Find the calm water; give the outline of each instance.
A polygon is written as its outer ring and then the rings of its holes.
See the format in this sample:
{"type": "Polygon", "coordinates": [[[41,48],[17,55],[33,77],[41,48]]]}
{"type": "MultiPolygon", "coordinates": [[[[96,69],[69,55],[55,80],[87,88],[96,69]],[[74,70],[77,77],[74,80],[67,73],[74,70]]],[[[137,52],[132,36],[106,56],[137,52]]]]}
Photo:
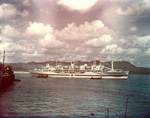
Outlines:
{"type": "Polygon", "coordinates": [[[128,108],[128,117],[133,118],[150,118],[150,76],[146,75],[130,75],[129,80],[99,80],[77,79],[58,79],[50,78],[46,79],[38,78],[33,78],[28,74],[18,74],[16,78],[21,80],[21,82],[17,82],[12,86],[8,89],[0,93],[0,116],[15,116],[19,117],[19,116],[23,117],[32,116],[55,117],[77,117],[81,117],[88,118],[86,117],[95,118],[105,118],[105,114],[106,108],[109,108],[109,117],[114,118],[123,118],[124,116],[126,97],[127,99],[127,95],[129,99],[128,108]]]}

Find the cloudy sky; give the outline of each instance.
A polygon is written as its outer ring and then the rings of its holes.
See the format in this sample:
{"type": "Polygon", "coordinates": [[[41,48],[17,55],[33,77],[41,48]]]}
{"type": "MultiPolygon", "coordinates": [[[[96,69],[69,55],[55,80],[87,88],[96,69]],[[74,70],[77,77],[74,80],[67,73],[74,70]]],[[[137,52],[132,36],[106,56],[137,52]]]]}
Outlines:
{"type": "Polygon", "coordinates": [[[98,59],[103,61],[116,60],[122,60],[129,61],[134,64],[138,66],[150,67],[150,4],[150,0],[0,0],[0,50],[6,50],[7,62],[26,62],[35,61],[60,60],[93,60],[98,59]]]}

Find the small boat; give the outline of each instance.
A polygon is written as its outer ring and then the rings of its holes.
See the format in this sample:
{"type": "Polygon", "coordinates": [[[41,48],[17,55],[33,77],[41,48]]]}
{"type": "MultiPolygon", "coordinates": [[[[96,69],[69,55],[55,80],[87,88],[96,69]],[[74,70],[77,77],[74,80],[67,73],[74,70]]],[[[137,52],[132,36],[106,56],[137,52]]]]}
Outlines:
{"type": "Polygon", "coordinates": [[[8,87],[13,84],[13,83],[15,80],[15,75],[13,70],[11,66],[7,65],[5,65],[4,61],[5,63],[5,50],[4,52],[3,58],[3,62],[4,63],[0,64],[0,90],[4,89],[8,87]]]}
{"type": "Polygon", "coordinates": [[[15,76],[11,67],[10,66],[6,66],[4,67],[0,67],[0,89],[2,89],[8,87],[8,86],[12,85],[15,80],[15,76]]]}

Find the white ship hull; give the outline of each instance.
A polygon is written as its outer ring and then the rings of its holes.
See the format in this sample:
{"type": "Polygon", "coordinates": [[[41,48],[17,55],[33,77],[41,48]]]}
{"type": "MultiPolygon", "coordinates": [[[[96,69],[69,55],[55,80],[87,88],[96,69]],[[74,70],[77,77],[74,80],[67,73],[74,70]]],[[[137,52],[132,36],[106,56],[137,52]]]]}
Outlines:
{"type": "Polygon", "coordinates": [[[102,78],[100,74],[95,73],[91,72],[79,73],[63,73],[49,72],[31,72],[32,75],[36,77],[52,78],[72,78],[76,79],[80,78],[83,79],[81,78],[86,79],[101,79],[102,78]]]}
{"type": "Polygon", "coordinates": [[[62,73],[48,72],[31,72],[32,75],[36,77],[47,78],[67,78],[82,79],[117,79],[115,80],[122,79],[128,79],[128,75],[118,75],[120,76],[116,75],[118,76],[114,75],[107,75],[103,73],[103,74],[96,73],[92,72],[78,73],[62,73]]]}
{"type": "Polygon", "coordinates": [[[101,76],[98,75],[98,76],[93,75],[95,76],[89,76],[75,75],[71,76],[69,75],[67,76],[63,75],[65,76],[61,75],[48,75],[48,77],[53,78],[68,78],[81,79],[101,79],[101,76]]]}
{"type": "Polygon", "coordinates": [[[125,72],[105,72],[99,73],[102,77],[102,79],[128,79],[128,71],[123,71],[125,72]]]}
{"type": "Polygon", "coordinates": [[[111,75],[107,76],[103,76],[102,74],[102,79],[116,79],[117,80],[128,79],[128,76],[127,75],[117,76],[109,76],[111,75]]]}

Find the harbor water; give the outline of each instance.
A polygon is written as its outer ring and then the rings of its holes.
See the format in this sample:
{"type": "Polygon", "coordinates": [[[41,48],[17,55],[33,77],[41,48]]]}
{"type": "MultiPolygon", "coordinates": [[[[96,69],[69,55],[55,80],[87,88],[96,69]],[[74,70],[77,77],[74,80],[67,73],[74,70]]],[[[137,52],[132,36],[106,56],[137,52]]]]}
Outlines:
{"type": "Polygon", "coordinates": [[[150,118],[150,75],[129,75],[129,80],[101,80],[79,79],[72,79],[58,78],[60,79],[52,78],[35,78],[30,76],[32,75],[25,73],[16,73],[16,78],[22,80],[19,82],[15,82],[14,85],[3,91],[0,91],[0,116],[17,117],[38,117],[36,116],[42,117],[75,118],[81,117],[84,118],[107,118],[105,117],[114,118],[124,118],[126,113],[127,118],[150,118]]]}

